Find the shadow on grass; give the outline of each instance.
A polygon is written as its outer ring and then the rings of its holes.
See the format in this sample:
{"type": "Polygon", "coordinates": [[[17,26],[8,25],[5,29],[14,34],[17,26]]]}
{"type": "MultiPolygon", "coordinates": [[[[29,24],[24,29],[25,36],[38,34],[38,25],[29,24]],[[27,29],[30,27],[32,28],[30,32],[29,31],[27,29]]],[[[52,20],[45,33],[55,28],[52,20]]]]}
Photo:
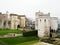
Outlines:
{"type": "Polygon", "coordinates": [[[7,44],[8,45],[14,45],[26,42],[37,40],[39,40],[39,38],[35,37],[15,37],[11,38],[1,38],[0,40],[1,40],[7,44]]]}

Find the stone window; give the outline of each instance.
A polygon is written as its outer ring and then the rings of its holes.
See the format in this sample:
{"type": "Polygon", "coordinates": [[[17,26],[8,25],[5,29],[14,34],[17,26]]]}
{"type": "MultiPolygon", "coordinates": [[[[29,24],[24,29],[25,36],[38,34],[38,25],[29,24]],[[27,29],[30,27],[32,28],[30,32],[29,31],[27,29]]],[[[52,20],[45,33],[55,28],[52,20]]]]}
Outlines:
{"type": "Polygon", "coordinates": [[[36,20],[36,26],[38,26],[38,20],[36,20]]]}
{"type": "Polygon", "coordinates": [[[1,26],[2,22],[0,19],[0,24],[1,26]]]}
{"type": "Polygon", "coordinates": [[[41,18],[40,21],[41,23],[41,18]]]}
{"type": "Polygon", "coordinates": [[[6,21],[4,21],[4,27],[6,25],[6,21]]]}
{"type": "Polygon", "coordinates": [[[43,21],[46,22],[46,19],[43,21]]]}

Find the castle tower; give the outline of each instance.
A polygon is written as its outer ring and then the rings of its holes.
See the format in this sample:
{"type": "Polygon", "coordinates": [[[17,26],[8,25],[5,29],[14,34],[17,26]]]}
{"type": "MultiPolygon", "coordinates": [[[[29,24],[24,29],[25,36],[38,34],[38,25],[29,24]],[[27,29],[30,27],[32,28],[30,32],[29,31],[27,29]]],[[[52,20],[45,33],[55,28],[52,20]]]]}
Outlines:
{"type": "MultiPolygon", "coordinates": [[[[50,36],[50,27],[52,28],[52,27],[54,27],[54,29],[57,29],[57,22],[54,21],[55,19],[51,21],[50,13],[47,14],[44,14],[44,13],[39,11],[39,12],[36,12],[36,15],[35,15],[35,29],[38,30],[38,35],[39,37],[49,37],[50,36]],[[51,24],[53,24],[53,22],[56,24],[52,26],[51,24]],[[52,21],[53,21],[53,22],[52,21]]],[[[56,18],[56,21],[57,21],[57,18],[56,18]]],[[[52,17],[53,18],[53,17],[52,17]]]]}

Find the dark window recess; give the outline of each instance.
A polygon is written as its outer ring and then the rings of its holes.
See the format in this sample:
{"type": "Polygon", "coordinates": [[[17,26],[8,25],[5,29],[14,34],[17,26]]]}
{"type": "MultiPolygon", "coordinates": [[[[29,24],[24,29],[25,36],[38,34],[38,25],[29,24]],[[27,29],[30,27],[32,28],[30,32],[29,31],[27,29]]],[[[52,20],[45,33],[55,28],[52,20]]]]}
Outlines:
{"type": "Polygon", "coordinates": [[[46,22],[46,18],[44,21],[46,22]]]}
{"type": "Polygon", "coordinates": [[[41,19],[40,20],[41,22],[41,19]]]}
{"type": "Polygon", "coordinates": [[[4,21],[4,25],[6,25],[6,21],[4,21]]]}
{"type": "Polygon", "coordinates": [[[8,24],[11,24],[11,21],[8,21],[8,24]]]}

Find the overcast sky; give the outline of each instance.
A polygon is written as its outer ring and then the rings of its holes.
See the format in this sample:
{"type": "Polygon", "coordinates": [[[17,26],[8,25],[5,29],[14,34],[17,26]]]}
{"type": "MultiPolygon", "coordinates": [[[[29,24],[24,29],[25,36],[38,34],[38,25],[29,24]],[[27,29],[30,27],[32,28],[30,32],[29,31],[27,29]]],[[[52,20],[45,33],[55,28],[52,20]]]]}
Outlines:
{"type": "Polygon", "coordinates": [[[42,12],[46,13],[50,12],[51,14],[51,16],[59,17],[60,19],[60,0],[0,0],[0,12],[6,13],[7,10],[10,14],[11,13],[24,14],[28,17],[33,18],[34,20],[35,16],[35,12],[39,11],[40,10],[42,12]]]}

